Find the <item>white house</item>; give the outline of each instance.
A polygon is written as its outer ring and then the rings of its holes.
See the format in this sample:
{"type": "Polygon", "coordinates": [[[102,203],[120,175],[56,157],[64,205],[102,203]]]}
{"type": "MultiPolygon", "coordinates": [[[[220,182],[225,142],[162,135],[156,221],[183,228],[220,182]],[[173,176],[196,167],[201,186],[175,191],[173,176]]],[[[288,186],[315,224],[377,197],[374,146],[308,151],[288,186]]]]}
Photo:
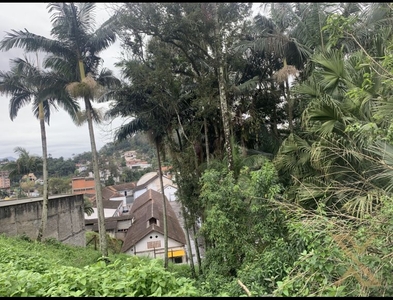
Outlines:
{"type": "MultiPolygon", "coordinates": [[[[163,258],[165,253],[164,248],[163,210],[162,194],[152,189],[149,189],[134,200],[130,213],[133,221],[126,234],[122,248],[122,252],[131,255],[142,255],[154,258],[163,258]]],[[[167,215],[168,233],[168,257],[175,263],[183,263],[187,261],[185,248],[186,244],[185,234],[173,209],[169,202],[165,196],[167,215]]]]}
{"type": "MultiPolygon", "coordinates": [[[[120,216],[124,213],[128,212],[133,201],[132,190],[135,185],[134,183],[125,183],[125,184],[109,186],[102,188],[102,194],[104,210],[104,214],[105,218],[120,216]]],[[[97,208],[95,200],[95,195],[92,195],[90,198],[93,204],[94,213],[89,216],[85,213],[85,219],[93,219],[97,218],[97,208]]]]}
{"type": "Polygon", "coordinates": [[[164,186],[164,193],[168,200],[169,201],[176,201],[177,199],[176,193],[178,189],[176,188],[178,187],[172,184],[169,184],[164,186]]]}
{"type": "MultiPolygon", "coordinates": [[[[135,188],[134,189],[134,199],[138,197],[148,190],[152,189],[156,191],[161,192],[161,188],[159,176],[157,172],[151,172],[144,174],[138,181],[135,188]]],[[[173,183],[172,179],[166,176],[162,176],[163,183],[164,187],[164,194],[166,195],[169,201],[173,201],[175,200],[174,195],[176,194],[174,194],[177,189],[176,185],[174,184],[173,183]],[[168,187],[167,191],[165,191],[165,186],[169,186],[168,187]]]]}
{"type": "MultiPolygon", "coordinates": [[[[107,218],[119,216],[122,214],[123,201],[119,200],[107,200],[103,199],[104,213],[104,217],[107,218]]],[[[95,204],[93,208],[94,211],[90,216],[85,213],[85,219],[96,219],[98,218],[98,214],[97,207],[95,204]]]]}

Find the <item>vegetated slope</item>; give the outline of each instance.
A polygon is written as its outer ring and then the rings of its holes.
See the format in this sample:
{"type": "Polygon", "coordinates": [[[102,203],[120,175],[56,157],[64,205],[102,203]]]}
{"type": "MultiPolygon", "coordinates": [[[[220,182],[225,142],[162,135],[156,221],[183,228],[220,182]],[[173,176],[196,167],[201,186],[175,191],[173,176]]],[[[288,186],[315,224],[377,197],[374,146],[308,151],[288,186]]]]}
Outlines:
{"type": "Polygon", "coordinates": [[[192,280],[184,277],[180,277],[164,269],[161,260],[155,259],[142,258],[137,256],[113,255],[109,257],[109,263],[102,260],[99,252],[91,249],[66,245],[54,240],[50,239],[42,243],[36,242],[23,237],[8,237],[0,234],[0,295],[5,296],[197,296],[198,292],[192,280]]]}

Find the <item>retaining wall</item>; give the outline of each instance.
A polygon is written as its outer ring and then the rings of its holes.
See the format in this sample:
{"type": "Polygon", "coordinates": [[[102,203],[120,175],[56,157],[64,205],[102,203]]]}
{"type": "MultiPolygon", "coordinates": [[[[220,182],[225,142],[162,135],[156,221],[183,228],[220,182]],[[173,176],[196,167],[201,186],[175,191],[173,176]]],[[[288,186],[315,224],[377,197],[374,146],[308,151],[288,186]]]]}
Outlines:
{"type": "MultiPolygon", "coordinates": [[[[79,246],[85,247],[86,243],[85,235],[84,204],[83,195],[62,195],[60,196],[50,196],[48,203],[48,221],[43,236],[44,239],[49,238],[53,238],[64,243],[79,246]]],[[[0,201],[0,232],[10,236],[22,235],[26,235],[32,239],[36,240],[41,220],[42,208],[42,198],[30,198],[32,199],[14,200],[4,200],[0,201]]]]}

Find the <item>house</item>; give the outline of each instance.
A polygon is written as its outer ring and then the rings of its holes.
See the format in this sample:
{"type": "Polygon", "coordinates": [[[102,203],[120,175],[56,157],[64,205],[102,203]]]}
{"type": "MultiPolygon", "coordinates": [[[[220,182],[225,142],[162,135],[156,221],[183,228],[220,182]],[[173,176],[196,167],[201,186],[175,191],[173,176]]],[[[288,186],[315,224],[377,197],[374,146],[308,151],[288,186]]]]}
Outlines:
{"type": "MultiPolygon", "coordinates": [[[[104,212],[104,216],[105,220],[107,218],[114,217],[122,215],[123,205],[123,201],[119,200],[114,200],[104,199],[104,197],[102,201],[103,203],[104,212]]],[[[97,219],[98,217],[98,213],[97,206],[95,200],[95,195],[92,197],[94,197],[93,208],[94,212],[89,216],[85,213],[85,220],[88,219],[97,219]]]]}
{"type": "MultiPolygon", "coordinates": [[[[118,199],[124,197],[117,192],[107,187],[103,187],[101,193],[102,191],[102,199],[104,211],[104,217],[107,218],[111,217],[120,216],[123,212],[123,199],[118,199]]],[[[85,194],[89,199],[93,206],[94,212],[89,216],[85,213],[85,219],[94,219],[98,217],[98,213],[96,199],[96,194],[85,194]]]]}
{"type": "Polygon", "coordinates": [[[86,171],[87,169],[88,168],[86,164],[77,163],[75,166],[76,166],[76,170],[80,173],[86,171]]]}
{"type": "Polygon", "coordinates": [[[149,168],[153,165],[150,164],[145,160],[137,158],[137,151],[128,151],[124,153],[124,157],[126,162],[126,166],[131,169],[144,169],[149,168]]]}
{"type": "Polygon", "coordinates": [[[134,198],[133,193],[133,188],[134,190],[136,184],[133,182],[129,182],[127,183],[119,184],[105,187],[117,194],[115,195],[117,196],[113,195],[110,199],[111,200],[122,200],[123,202],[123,208],[122,212],[125,213],[129,211],[133,202],[134,198]]]}
{"type": "Polygon", "coordinates": [[[79,177],[75,178],[72,178],[72,194],[95,194],[95,182],[93,177],[79,177]]]}
{"type": "MultiPolygon", "coordinates": [[[[142,255],[154,258],[163,257],[164,253],[163,203],[162,194],[152,189],[148,189],[146,192],[134,199],[134,202],[131,208],[130,214],[132,218],[132,223],[126,234],[122,248],[122,252],[132,255],[142,255]]],[[[182,263],[187,261],[186,252],[186,240],[184,232],[174,211],[167,198],[164,195],[165,199],[167,216],[168,256],[175,263],[182,263]]]]}
{"type": "MultiPolygon", "coordinates": [[[[153,189],[153,190],[161,192],[161,185],[159,176],[157,172],[150,172],[143,175],[138,181],[134,190],[134,199],[138,197],[149,189],[153,189]]],[[[172,179],[167,177],[163,175],[162,177],[164,188],[164,193],[167,197],[170,202],[176,200],[175,195],[176,189],[177,191],[177,186],[173,183],[172,179]],[[165,187],[169,187],[166,190],[165,187]]]]}
{"type": "MultiPolygon", "coordinates": [[[[120,216],[125,213],[128,213],[130,209],[134,199],[133,194],[133,189],[135,186],[135,182],[125,183],[116,185],[108,186],[102,188],[102,195],[104,210],[104,214],[105,218],[120,216]]],[[[97,218],[96,194],[85,194],[89,199],[93,205],[94,213],[89,216],[85,213],[85,219],[93,219],[97,218]]]]}
{"type": "Polygon", "coordinates": [[[126,160],[133,159],[137,157],[137,151],[133,150],[128,151],[124,152],[124,156],[126,160]]]}
{"type": "Polygon", "coordinates": [[[0,189],[8,189],[10,188],[10,184],[9,173],[8,171],[0,171],[0,189]]]}
{"type": "Polygon", "coordinates": [[[176,201],[177,199],[176,193],[178,189],[176,188],[178,187],[173,184],[168,184],[164,186],[164,193],[168,200],[168,201],[173,202],[171,201],[176,201]]]}
{"type": "Polygon", "coordinates": [[[22,179],[24,181],[34,181],[34,183],[37,179],[37,177],[33,174],[35,173],[30,173],[28,174],[23,176],[22,179]]]}
{"type": "MultiPolygon", "coordinates": [[[[132,218],[129,214],[125,214],[120,216],[115,217],[111,217],[105,218],[105,225],[106,231],[111,238],[116,238],[124,241],[125,236],[127,232],[131,225],[132,218]]],[[[99,232],[98,225],[98,218],[92,219],[85,219],[85,230],[89,231],[99,232]]]]}
{"type": "Polygon", "coordinates": [[[172,170],[172,166],[162,166],[162,168],[161,166],[162,174],[171,179],[172,179],[172,175],[171,170],[172,170]]]}
{"type": "Polygon", "coordinates": [[[126,166],[131,169],[143,169],[150,168],[153,166],[147,162],[147,161],[139,159],[133,159],[131,160],[126,160],[126,166]]]}
{"type": "Polygon", "coordinates": [[[117,185],[107,186],[113,190],[115,190],[120,194],[125,195],[123,196],[128,196],[133,194],[133,189],[135,188],[136,184],[135,182],[127,182],[129,183],[115,184],[117,185]]]}

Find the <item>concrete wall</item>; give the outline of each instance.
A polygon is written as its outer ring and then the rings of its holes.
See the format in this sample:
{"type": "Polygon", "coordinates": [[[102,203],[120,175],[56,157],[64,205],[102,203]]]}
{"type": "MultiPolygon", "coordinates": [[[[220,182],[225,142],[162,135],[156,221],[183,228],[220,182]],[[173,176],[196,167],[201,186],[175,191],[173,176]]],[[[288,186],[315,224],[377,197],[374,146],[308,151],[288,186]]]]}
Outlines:
{"type": "MultiPolygon", "coordinates": [[[[50,196],[48,203],[48,222],[43,237],[46,238],[54,238],[64,243],[79,246],[85,247],[86,243],[85,234],[84,205],[83,194],[78,195],[72,195],[50,196]]],[[[41,220],[42,208],[42,198],[30,198],[32,199],[12,200],[8,200],[0,201],[0,232],[10,236],[22,235],[26,235],[33,239],[37,238],[39,228],[41,220]]]]}

